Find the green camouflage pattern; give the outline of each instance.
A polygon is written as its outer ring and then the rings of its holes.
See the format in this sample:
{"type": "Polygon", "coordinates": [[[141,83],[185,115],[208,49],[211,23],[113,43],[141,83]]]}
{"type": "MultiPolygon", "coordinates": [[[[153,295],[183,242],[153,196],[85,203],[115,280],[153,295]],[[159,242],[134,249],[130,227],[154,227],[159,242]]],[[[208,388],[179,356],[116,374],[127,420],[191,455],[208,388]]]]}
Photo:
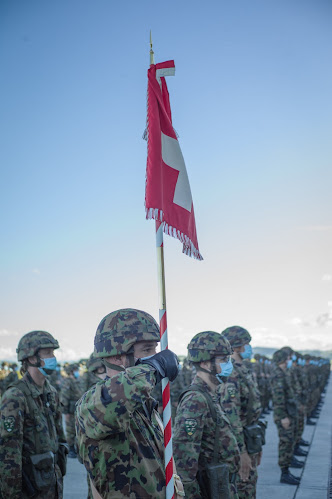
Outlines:
{"type": "Polygon", "coordinates": [[[198,333],[194,336],[188,345],[188,357],[187,357],[190,362],[195,362],[197,363],[210,360],[218,355],[230,355],[233,351],[227,339],[219,333],[212,331],[206,331],[198,333]]]}
{"type": "Polygon", "coordinates": [[[287,361],[289,354],[286,350],[282,349],[280,349],[273,353],[272,359],[275,364],[278,365],[283,362],[287,361]]]}
{"type": "Polygon", "coordinates": [[[225,336],[228,340],[230,342],[231,346],[237,348],[250,343],[251,339],[251,336],[247,330],[242,327],[238,326],[233,326],[225,329],[221,334],[225,336]]]}
{"type": "Polygon", "coordinates": [[[260,395],[252,374],[248,369],[243,362],[237,362],[232,359],[233,365],[233,372],[227,379],[227,383],[222,383],[218,388],[221,406],[232,425],[239,446],[240,452],[246,451],[244,440],[243,428],[257,421],[261,413],[260,395]]]}
{"type": "Polygon", "coordinates": [[[92,372],[96,370],[100,367],[104,367],[104,365],[102,359],[98,357],[96,358],[94,355],[94,353],[92,353],[89,358],[87,364],[87,368],[89,372],[92,372]]]}
{"type": "Polygon", "coordinates": [[[77,405],[76,416],[76,429],[79,454],[98,492],[104,497],[139,499],[165,498],[164,448],[162,426],[159,414],[155,409],[155,401],[151,397],[151,393],[156,383],[155,369],[145,364],[128,368],[112,377],[98,383],[82,396],[77,405]]]}
{"type": "Polygon", "coordinates": [[[296,417],[290,415],[287,404],[291,401],[295,401],[295,394],[291,385],[291,381],[289,373],[283,370],[279,367],[276,367],[271,378],[273,407],[274,413],[274,421],[277,427],[279,436],[279,454],[278,463],[281,468],[288,468],[291,462],[295,445],[296,421],[296,417]],[[288,429],[284,429],[281,424],[281,420],[287,417],[290,419],[290,425],[288,429]]]}
{"type": "MultiPolygon", "coordinates": [[[[197,479],[197,472],[204,469],[204,465],[212,460],[217,429],[205,396],[199,392],[189,389],[180,400],[177,410],[173,435],[173,452],[177,470],[182,480],[186,496],[191,499],[200,499],[202,496],[197,479]]],[[[239,449],[230,422],[221,409],[216,393],[200,378],[196,375],[192,384],[198,385],[211,395],[217,414],[219,430],[220,449],[219,454],[220,463],[228,463],[230,473],[237,473],[239,466],[239,449]]],[[[237,498],[236,491],[232,488],[232,499],[237,498]]]]}
{"type": "MultiPolygon", "coordinates": [[[[0,439],[0,497],[15,499],[24,499],[29,496],[23,491],[22,476],[22,467],[33,483],[33,478],[29,464],[29,456],[50,451],[57,455],[59,442],[66,442],[63,430],[59,399],[56,391],[46,379],[43,388],[36,385],[28,372],[22,379],[6,390],[2,397],[1,404],[0,439]],[[29,403],[26,395],[19,386],[24,383],[29,394],[29,403]]],[[[46,493],[37,494],[33,498],[47,499],[62,498],[63,481],[59,467],[55,464],[54,475],[55,485],[46,493]]]]}
{"type": "Polygon", "coordinates": [[[45,331],[31,331],[23,336],[20,340],[18,346],[16,350],[19,362],[21,361],[35,355],[39,349],[44,348],[51,348],[58,349],[59,345],[58,341],[49,333],[45,331]]]}
{"type": "Polygon", "coordinates": [[[100,358],[119,355],[128,353],[136,342],[143,341],[160,341],[160,337],[159,326],[151,315],[143,311],[128,308],[119,310],[111,313],[102,319],[97,329],[94,342],[94,357],[100,358]]]}
{"type": "MultiPolygon", "coordinates": [[[[220,398],[220,403],[222,408],[229,420],[236,438],[240,453],[247,452],[244,437],[244,427],[255,423],[259,418],[262,409],[260,399],[260,394],[256,382],[254,381],[253,374],[246,366],[244,362],[238,362],[232,359],[233,365],[233,373],[227,378],[227,382],[222,384],[218,387],[218,391],[220,398]]],[[[257,455],[250,455],[252,467],[248,479],[245,483],[238,478],[237,486],[239,498],[255,498],[258,475],[257,472],[257,455]]]]}
{"type": "Polygon", "coordinates": [[[66,436],[69,446],[73,446],[75,441],[75,419],[74,415],[75,411],[75,403],[79,400],[83,393],[82,386],[80,379],[73,379],[72,377],[68,377],[64,379],[61,391],[60,399],[62,407],[63,413],[69,416],[66,421],[66,436]]]}

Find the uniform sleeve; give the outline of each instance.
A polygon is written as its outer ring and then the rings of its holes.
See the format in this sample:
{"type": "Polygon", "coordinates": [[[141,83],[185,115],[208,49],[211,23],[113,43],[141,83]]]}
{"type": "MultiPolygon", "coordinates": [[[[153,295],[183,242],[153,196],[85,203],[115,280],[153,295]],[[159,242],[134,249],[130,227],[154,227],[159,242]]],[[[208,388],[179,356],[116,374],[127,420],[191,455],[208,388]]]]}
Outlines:
{"type": "Polygon", "coordinates": [[[4,498],[20,499],[22,494],[22,459],[23,433],[25,406],[25,397],[21,391],[14,387],[7,390],[2,397],[1,405],[0,436],[0,488],[1,492],[0,496],[4,498]]]}
{"type": "Polygon", "coordinates": [[[246,452],[246,448],[244,440],[243,427],[240,417],[241,402],[240,397],[240,389],[239,384],[236,378],[229,377],[226,383],[221,385],[219,389],[220,399],[220,404],[223,410],[227,416],[230,422],[235,436],[237,441],[240,453],[246,452]]]}
{"type": "Polygon", "coordinates": [[[149,397],[156,383],[155,369],[147,365],[129,368],[122,372],[93,387],[87,392],[83,396],[78,402],[76,412],[76,426],[78,434],[83,433],[89,438],[97,440],[109,437],[109,435],[118,433],[126,428],[129,423],[133,413],[137,408],[141,408],[143,404],[149,397]]]}
{"type": "Polygon", "coordinates": [[[63,383],[63,385],[61,391],[61,404],[63,408],[63,413],[65,414],[69,413],[70,392],[70,379],[68,378],[66,378],[63,383]]]}
{"type": "Polygon", "coordinates": [[[201,498],[201,494],[197,478],[199,456],[201,452],[201,447],[203,432],[206,417],[209,410],[204,395],[196,392],[188,392],[182,399],[177,408],[173,437],[173,449],[177,472],[181,477],[187,497],[192,499],[201,498]]]}
{"type": "Polygon", "coordinates": [[[64,431],[62,419],[62,415],[60,401],[58,394],[57,393],[55,394],[56,400],[56,411],[55,420],[56,430],[58,437],[58,439],[59,443],[66,443],[66,439],[64,431]]]}
{"type": "Polygon", "coordinates": [[[283,379],[276,373],[271,379],[272,399],[273,403],[274,419],[276,420],[280,420],[288,417],[288,413],[287,415],[285,400],[284,385],[283,379]]]}

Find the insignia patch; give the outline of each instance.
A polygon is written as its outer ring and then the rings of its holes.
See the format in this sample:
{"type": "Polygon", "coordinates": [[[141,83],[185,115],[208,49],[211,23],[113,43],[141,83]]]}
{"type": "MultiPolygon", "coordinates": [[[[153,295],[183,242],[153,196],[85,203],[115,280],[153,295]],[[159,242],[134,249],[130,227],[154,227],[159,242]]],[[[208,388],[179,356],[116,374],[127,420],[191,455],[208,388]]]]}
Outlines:
{"type": "Polygon", "coordinates": [[[228,393],[232,398],[235,397],[236,392],[235,387],[231,385],[230,387],[229,385],[228,389],[227,387],[228,393]]]}
{"type": "Polygon", "coordinates": [[[185,427],[186,433],[190,436],[192,436],[196,430],[197,425],[197,421],[194,419],[187,418],[185,421],[185,427]]]}
{"type": "Polygon", "coordinates": [[[12,432],[15,426],[15,420],[14,416],[8,416],[8,417],[4,419],[4,428],[8,433],[12,432]]]}

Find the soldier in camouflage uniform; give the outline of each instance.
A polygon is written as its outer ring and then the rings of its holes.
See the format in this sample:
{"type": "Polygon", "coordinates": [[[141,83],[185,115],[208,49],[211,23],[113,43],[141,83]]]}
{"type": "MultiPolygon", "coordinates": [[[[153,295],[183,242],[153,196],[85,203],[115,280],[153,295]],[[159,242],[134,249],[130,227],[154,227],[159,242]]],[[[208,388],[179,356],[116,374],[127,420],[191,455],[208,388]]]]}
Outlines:
{"type": "Polygon", "coordinates": [[[73,363],[66,366],[65,369],[67,376],[64,380],[61,390],[60,400],[62,405],[62,409],[65,416],[66,428],[66,436],[69,447],[69,452],[68,457],[76,459],[77,455],[75,448],[75,406],[77,401],[79,400],[83,393],[80,380],[78,363],[73,363]]]}
{"type": "Polygon", "coordinates": [[[8,369],[9,371],[7,375],[4,379],[3,381],[2,388],[3,392],[10,386],[19,379],[16,371],[17,365],[18,364],[14,363],[8,366],[8,369]]]}
{"type": "Polygon", "coordinates": [[[294,460],[293,453],[294,452],[297,412],[297,403],[294,391],[291,385],[290,376],[287,370],[290,365],[290,357],[286,349],[280,349],[273,354],[273,361],[276,367],[271,378],[272,394],[274,417],[274,421],[277,427],[279,436],[279,458],[278,463],[281,469],[281,475],[280,482],[292,485],[298,485],[300,482],[300,478],[293,475],[289,472],[289,466],[300,468],[304,465],[300,461],[294,460]]]}
{"type": "MultiPolygon", "coordinates": [[[[87,370],[82,377],[82,387],[84,392],[88,391],[89,389],[97,383],[106,378],[106,369],[102,359],[94,356],[94,353],[92,353],[89,358],[86,365],[87,366],[87,370]]],[[[93,499],[93,495],[91,489],[89,474],[87,472],[87,478],[88,492],[87,499],[93,499]]],[[[83,465],[83,462],[78,454],[78,459],[83,465]]],[[[77,449],[77,441],[75,446],[77,449]]]]}
{"type": "Polygon", "coordinates": [[[226,366],[231,367],[230,356],[232,349],[228,341],[216,332],[209,331],[196,334],[188,345],[188,360],[194,364],[197,374],[192,383],[181,396],[176,415],[173,439],[174,456],[179,474],[182,479],[186,495],[189,499],[197,499],[204,498],[213,499],[224,498],[224,488],[229,489],[231,498],[237,498],[235,482],[239,464],[239,452],[236,440],[229,421],[221,409],[216,390],[222,380],[221,376],[228,375],[226,366]],[[208,466],[225,464],[219,468],[219,474],[215,478],[220,485],[217,492],[211,492],[212,484],[208,477],[208,466]],[[208,480],[208,486],[204,483],[208,480]]]}
{"type": "Polygon", "coordinates": [[[251,355],[251,348],[249,344],[251,340],[251,336],[247,330],[238,326],[233,326],[224,330],[222,333],[229,341],[234,351],[232,355],[233,365],[233,371],[226,384],[220,385],[221,406],[230,420],[236,437],[240,452],[241,461],[237,486],[239,498],[249,498],[251,499],[256,497],[257,474],[257,467],[260,463],[261,457],[261,449],[252,449],[248,447],[248,443],[245,437],[248,428],[257,423],[262,410],[260,400],[260,395],[256,383],[253,378],[253,374],[248,370],[243,361],[251,355]]]}
{"type": "MultiPolygon", "coordinates": [[[[106,367],[107,377],[86,392],[77,404],[76,417],[76,428],[80,456],[90,476],[93,494],[97,497],[108,498],[152,499],[165,498],[166,491],[164,461],[163,427],[156,406],[156,402],[150,395],[156,383],[166,376],[172,381],[178,373],[178,363],[175,354],[168,350],[155,354],[156,347],[160,340],[159,327],[153,318],[145,312],[133,309],[122,309],[109,314],[99,323],[94,342],[95,346],[94,355],[102,359],[106,367]]],[[[176,479],[177,487],[182,488],[182,483],[176,479]]]]}
{"type": "Polygon", "coordinates": [[[18,360],[22,362],[21,372],[25,374],[22,379],[17,381],[7,389],[2,398],[1,407],[0,442],[0,497],[8,499],[24,499],[30,497],[41,499],[62,499],[63,477],[65,471],[67,447],[63,430],[59,399],[56,391],[47,380],[47,375],[57,366],[53,351],[59,347],[58,342],[49,333],[42,331],[32,331],[21,338],[17,348],[18,360]]]}
{"type": "Polygon", "coordinates": [[[81,385],[84,392],[88,391],[94,385],[101,380],[105,379],[106,375],[106,369],[102,359],[94,356],[94,353],[92,353],[89,358],[87,362],[87,370],[82,377],[82,381],[81,385]]]}

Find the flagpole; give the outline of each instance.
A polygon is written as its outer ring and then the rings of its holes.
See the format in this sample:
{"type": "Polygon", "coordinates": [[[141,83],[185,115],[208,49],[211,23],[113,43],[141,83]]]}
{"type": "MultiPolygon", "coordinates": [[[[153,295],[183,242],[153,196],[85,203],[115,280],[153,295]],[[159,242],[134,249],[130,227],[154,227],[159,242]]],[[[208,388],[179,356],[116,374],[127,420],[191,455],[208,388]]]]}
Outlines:
{"type": "MultiPolygon", "coordinates": [[[[163,420],[164,432],[165,464],[166,486],[166,499],[170,499],[174,498],[173,456],[172,439],[171,416],[170,383],[168,378],[163,378],[162,383],[163,420]]],[[[156,236],[157,268],[159,305],[159,320],[160,328],[161,350],[168,349],[167,317],[166,302],[165,270],[164,261],[163,232],[163,222],[157,221],[155,222],[156,236]]],[[[150,30],[150,65],[155,65],[154,54],[152,47],[152,35],[150,30]]]]}

